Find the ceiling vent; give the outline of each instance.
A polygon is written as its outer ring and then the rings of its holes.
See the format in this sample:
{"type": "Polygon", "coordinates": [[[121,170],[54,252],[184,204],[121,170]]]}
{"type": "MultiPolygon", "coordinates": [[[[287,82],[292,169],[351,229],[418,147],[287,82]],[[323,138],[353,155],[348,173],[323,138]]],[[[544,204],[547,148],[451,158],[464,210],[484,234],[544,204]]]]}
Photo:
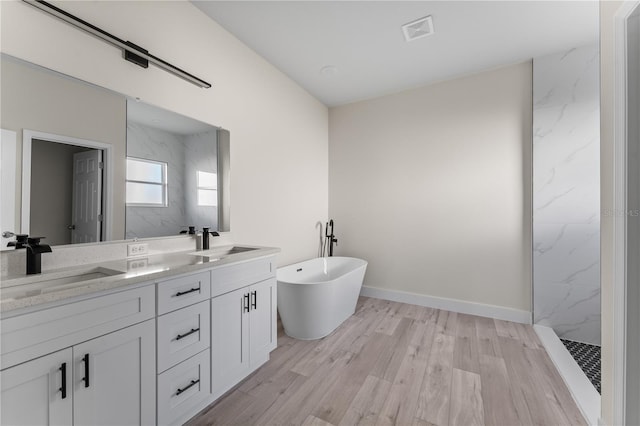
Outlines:
{"type": "Polygon", "coordinates": [[[402,28],[404,35],[406,41],[412,41],[424,37],[431,35],[434,32],[433,27],[432,16],[427,16],[403,25],[402,28]]]}

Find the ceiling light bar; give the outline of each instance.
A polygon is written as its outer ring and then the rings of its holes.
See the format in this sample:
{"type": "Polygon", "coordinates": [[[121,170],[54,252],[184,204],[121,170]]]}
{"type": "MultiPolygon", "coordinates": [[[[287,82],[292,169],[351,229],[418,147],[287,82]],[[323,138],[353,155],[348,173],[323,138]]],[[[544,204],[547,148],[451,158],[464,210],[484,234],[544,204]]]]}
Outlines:
{"type": "Polygon", "coordinates": [[[211,88],[211,84],[151,54],[146,50],[128,41],[123,40],[57,7],[43,0],[23,0],[24,2],[37,8],[97,37],[110,44],[123,50],[125,59],[146,69],[150,63],[201,88],[211,88]]]}

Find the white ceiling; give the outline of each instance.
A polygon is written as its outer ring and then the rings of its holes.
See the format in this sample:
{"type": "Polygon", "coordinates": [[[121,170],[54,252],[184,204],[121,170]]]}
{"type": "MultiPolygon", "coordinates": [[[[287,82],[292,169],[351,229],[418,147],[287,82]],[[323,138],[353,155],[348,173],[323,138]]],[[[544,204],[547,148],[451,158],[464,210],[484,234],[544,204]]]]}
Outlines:
{"type": "Polygon", "coordinates": [[[127,121],[140,124],[163,131],[184,136],[209,132],[216,128],[213,126],[196,120],[146,103],[131,99],[128,99],[127,106],[127,121]]]}
{"type": "Polygon", "coordinates": [[[598,1],[192,1],[195,5],[328,106],[344,104],[526,60],[597,42],[599,28],[598,1]],[[404,40],[401,26],[427,15],[433,16],[434,34],[409,42],[404,40]],[[326,66],[336,67],[324,73],[320,70],[326,66]]]}

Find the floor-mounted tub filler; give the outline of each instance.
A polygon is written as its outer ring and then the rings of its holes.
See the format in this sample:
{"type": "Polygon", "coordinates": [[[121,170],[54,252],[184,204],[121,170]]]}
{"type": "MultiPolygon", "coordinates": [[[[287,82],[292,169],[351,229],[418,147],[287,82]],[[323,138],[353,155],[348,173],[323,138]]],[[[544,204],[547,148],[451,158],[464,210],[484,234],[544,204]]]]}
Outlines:
{"type": "Polygon", "coordinates": [[[368,263],[361,259],[345,257],[329,257],[312,259],[280,268],[277,272],[278,288],[278,309],[286,334],[294,338],[305,340],[318,339],[327,336],[355,312],[356,305],[368,263]]]}

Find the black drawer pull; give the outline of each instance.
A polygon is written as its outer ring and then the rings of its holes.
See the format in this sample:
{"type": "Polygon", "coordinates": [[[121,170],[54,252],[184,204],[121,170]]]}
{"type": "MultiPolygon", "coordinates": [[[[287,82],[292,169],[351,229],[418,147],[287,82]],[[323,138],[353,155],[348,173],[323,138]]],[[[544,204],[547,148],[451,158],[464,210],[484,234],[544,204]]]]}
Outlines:
{"type": "Polygon", "coordinates": [[[200,287],[196,287],[198,288],[191,288],[191,289],[186,291],[178,292],[174,295],[177,297],[182,296],[193,292],[200,291],[200,287]]]}
{"type": "Polygon", "coordinates": [[[180,335],[182,334],[177,335],[175,340],[179,340],[199,331],[201,329],[199,328],[193,329],[193,328],[188,332],[187,333],[180,335]]]}
{"type": "Polygon", "coordinates": [[[62,363],[60,369],[59,367],[59,371],[61,371],[61,386],[58,391],[61,391],[61,398],[64,399],[67,397],[67,392],[66,373],[66,362],[62,363]]]}
{"type": "Polygon", "coordinates": [[[81,380],[85,382],[84,387],[88,388],[90,384],[90,379],[89,375],[90,373],[89,354],[85,354],[82,360],[83,364],[84,362],[84,366],[85,376],[81,380]]]}
{"type": "Polygon", "coordinates": [[[252,309],[257,309],[257,291],[252,291],[254,292],[251,292],[252,301],[251,306],[252,309]]]}
{"type": "Polygon", "coordinates": [[[249,312],[250,310],[250,294],[248,293],[243,296],[244,298],[244,312],[249,312]]]}
{"type": "Polygon", "coordinates": [[[184,392],[195,385],[200,382],[199,378],[198,380],[191,380],[190,384],[183,388],[176,391],[176,396],[177,396],[184,392]]]}

